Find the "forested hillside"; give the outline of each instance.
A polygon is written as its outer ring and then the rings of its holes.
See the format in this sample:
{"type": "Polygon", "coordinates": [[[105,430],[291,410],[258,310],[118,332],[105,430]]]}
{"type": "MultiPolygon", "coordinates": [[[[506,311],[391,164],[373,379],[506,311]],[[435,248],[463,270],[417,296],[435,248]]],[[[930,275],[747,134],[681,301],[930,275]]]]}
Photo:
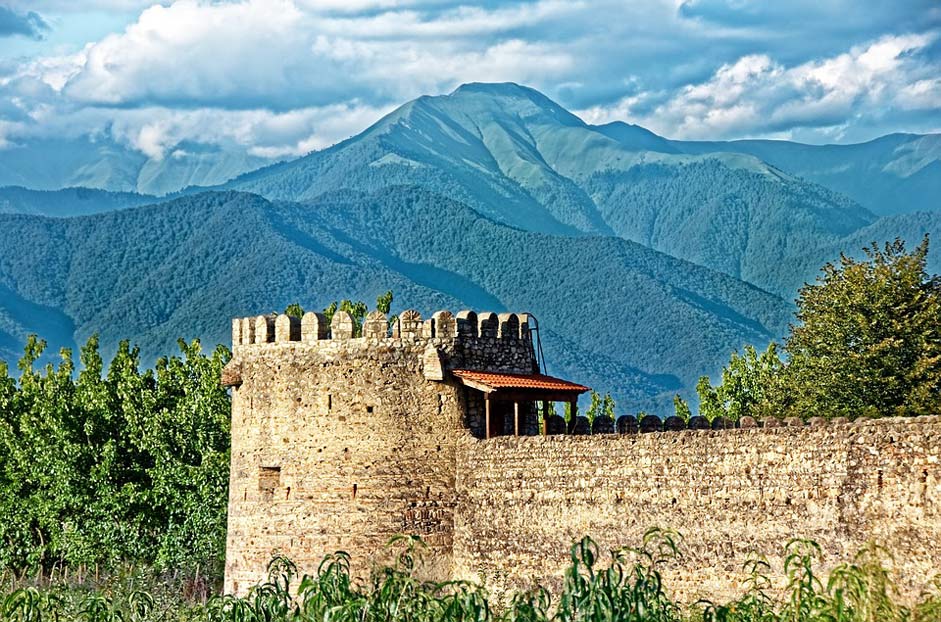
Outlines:
{"type": "Polygon", "coordinates": [[[0,187],[0,213],[16,213],[63,217],[86,215],[154,203],[158,201],[157,197],[128,192],[112,192],[82,187],[74,187],[57,190],[34,190],[16,186],[0,187]]]}
{"type": "MultiPolygon", "coordinates": [[[[271,203],[251,194],[206,193],[151,206],[67,220],[17,215],[0,215],[0,226],[17,230],[21,235],[0,247],[0,285],[31,305],[25,316],[3,303],[7,343],[21,341],[26,331],[42,328],[32,314],[48,308],[61,310],[60,321],[74,324],[74,340],[80,342],[93,332],[100,332],[104,352],[112,352],[118,340],[132,335],[147,357],[170,350],[178,336],[203,338],[206,343],[228,343],[230,317],[279,310],[295,300],[316,309],[341,296],[369,300],[388,288],[396,292],[396,302],[428,313],[439,308],[513,309],[530,311],[538,316],[551,372],[574,376],[639,407],[667,401],[677,389],[687,394],[697,376],[715,370],[731,350],[746,342],[763,343],[783,332],[791,307],[781,299],[732,278],[616,238],[567,237],[532,233],[494,223],[462,204],[412,187],[399,187],[373,195],[342,193],[307,204],[271,203]]],[[[16,356],[8,345],[5,358],[16,356]]]]}
{"type": "Polygon", "coordinates": [[[846,145],[807,145],[785,141],[749,140],[722,142],[692,142],[670,141],[671,146],[684,153],[703,154],[722,151],[749,154],[803,179],[817,183],[844,194],[880,216],[941,209],[941,134],[922,135],[904,134],[892,134],[865,143],[846,145]]]}
{"type": "Polygon", "coordinates": [[[663,252],[716,269],[789,298],[809,275],[798,260],[823,248],[829,248],[840,238],[874,222],[876,218],[868,211],[842,196],[818,186],[801,183],[786,177],[730,170],[715,159],[676,165],[658,163],[635,166],[626,171],[608,171],[591,175],[583,184],[617,234],[663,252]]]}

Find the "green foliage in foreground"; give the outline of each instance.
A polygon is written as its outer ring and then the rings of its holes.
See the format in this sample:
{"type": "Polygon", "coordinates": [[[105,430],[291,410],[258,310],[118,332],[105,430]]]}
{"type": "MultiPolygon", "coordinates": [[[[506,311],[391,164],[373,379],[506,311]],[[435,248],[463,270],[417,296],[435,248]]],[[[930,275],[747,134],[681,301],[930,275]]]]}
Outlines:
{"type": "Polygon", "coordinates": [[[98,570],[127,560],[218,575],[224,550],[229,454],[230,399],[219,383],[221,369],[229,358],[229,351],[220,346],[208,357],[201,352],[199,342],[179,342],[181,355],[159,359],[154,369],[140,370],[139,350],[122,341],[106,370],[94,335],[80,352],[81,371],[76,372],[71,352],[63,348],[59,365],[34,369],[46,343],[32,336],[19,363],[20,379],[15,381],[0,362],[0,517],[0,567],[16,573],[39,571],[94,574],[98,570]]]}
{"type": "Polygon", "coordinates": [[[571,547],[571,561],[556,599],[543,586],[513,595],[504,607],[494,604],[482,586],[460,581],[438,583],[420,579],[421,540],[404,537],[394,540],[395,560],[391,565],[374,569],[369,580],[358,582],[350,574],[350,557],[342,551],[326,557],[315,574],[297,578],[297,568],[285,558],[275,558],[269,566],[269,581],[252,589],[246,597],[218,596],[207,598],[185,581],[131,573],[100,584],[10,588],[0,603],[0,620],[86,620],[90,622],[141,622],[181,620],[205,622],[617,622],[938,622],[941,618],[941,584],[937,580],[926,589],[914,607],[901,606],[885,566],[887,554],[876,546],[866,547],[853,561],[835,568],[826,582],[816,575],[814,565],[820,554],[819,546],[808,540],[793,540],[786,545],[783,571],[787,581],[785,590],[771,590],[768,563],[756,557],[745,565],[749,574],[744,595],[724,605],[703,601],[685,607],[668,597],[661,569],[678,555],[678,537],[674,532],[650,529],[638,546],[613,551],[603,562],[598,546],[588,537],[571,547]]]}
{"type": "Polygon", "coordinates": [[[747,415],[758,418],[769,416],[834,417],[931,415],[941,412],[941,275],[929,275],[926,268],[929,245],[927,236],[917,248],[908,253],[900,239],[881,248],[875,244],[865,249],[866,259],[859,261],[842,255],[839,265],[826,264],[816,282],[801,288],[797,302],[797,321],[786,340],[786,358],[781,358],[774,342],[761,354],[748,345],[741,356],[734,352],[716,388],[704,377],[699,380],[700,414],[710,419],[720,415],[735,420],[747,415]]]}

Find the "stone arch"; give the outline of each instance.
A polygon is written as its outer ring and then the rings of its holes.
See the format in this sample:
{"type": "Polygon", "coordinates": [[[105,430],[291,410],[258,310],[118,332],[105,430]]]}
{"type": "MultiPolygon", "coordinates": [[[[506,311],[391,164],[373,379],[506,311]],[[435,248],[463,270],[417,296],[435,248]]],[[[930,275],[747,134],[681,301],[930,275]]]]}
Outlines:
{"type": "Polygon", "coordinates": [[[557,415],[550,415],[546,420],[546,431],[547,435],[555,435],[564,434],[566,430],[566,425],[565,420],[562,416],[555,414],[557,415]]]}
{"type": "Polygon", "coordinates": [[[591,424],[589,422],[588,418],[582,415],[580,415],[575,418],[572,428],[572,433],[576,435],[590,435],[592,430],[591,424]]]}
{"type": "Polygon", "coordinates": [[[478,337],[478,316],[474,311],[468,310],[462,310],[457,314],[456,321],[458,336],[465,337],[478,337]]]}
{"type": "Polygon", "coordinates": [[[232,320],[232,343],[233,347],[238,345],[242,345],[242,323],[241,319],[237,318],[232,320]]]}
{"type": "Polygon", "coordinates": [[[504,313],[498,315],[499,329],[498,336],[501,338],[511,338],[518,339],[520,335],[520,321],[518,316],[513,313],[504,313]]]}
{"type": "Polygon", "coordinates": [[[331,323],[331,335],[333,339],[348,339],[352,338],[354,330],[354,325],[352,317],[346,311],[338,310],[334,312],[331,323]]]}
{"type": "Polygon", "coordinates": [[[697,415],[690,418],[687,427],[692,430],[707,430],[711,429],[711,425],[705,417],[697,415]]]}
{"type": "Polygon", "coordinates": [[[666,418],[663,423],[663,427],[665,431],[681,431],[687,429],[686,421],[682,418],[676,415],[673,415],[666,418]]]}
{"type": "Polygon", "coordinates": [[[412,308],[404,311],[399,316],[401,338],[415,338],[420,336],[422,332],[422,318],[420,313],[412,308]]]}
{"type": "Polygon", "coordinates": [[[363,336],[370,339],[385,339],[388,335],[388,320],[386,315],[377,310],[369,313],[365,319],[363,325],[363,336]]]}
{"type": "Polygon", "coordinates": [[[716,416],[712,421],[712,429],[714,430],[731,429],[735,427],[734,422],[727,418],[720,416],[716,416]]]}
{"type": "Polygon", "coordinates": [[[617,432],[620,434],[634,434],[638,432],[639,427],[637,419],[632,415],[623,415],[617,418],[616,424],[617,432]]]}
{"type": "Polygon", "coordinates": [[[481,312],[478,317],[478,336],[481,338],[496,338],[498,333],[499,320],[496,314],[491,312],[481,312]]]}
{"type": "Polygon", "coordinates": [[[280,343],[292,341],[300,341],[301,337],[301,328],[300,319],[295,317],[284,314],[279,314],[275,321],[275,341],[280,343]]]}
{"type": "Polygon", "coordinates": [[[306,343],[314,343],[320,340],[327,338],[328,328],[326,318],[323,314],[315,312],[306,312],[301,319],[301,330],[302,340],[306,343]]]}
{"type": "Polygon", "coordinates": [[[246,317],[241,319],[242,325],[241,333],[242,337],[242,344],[246,345],[255,343],[255,318],[246,317]]]}
{"type": "Polygon", "coordinates": [[[435,331],[435,336],[444,339],[450,339],[455,337],[457,328],[455,318],[451,312],[446,310],[442,310],[434,313],[432,317],[434,321],[435,331]]]}
{"type": "Polygon", "coordinates": [[[275,338],[275,332],[274,327],[275,319],[274,315],[261,315],[256,317],[255,322],[255,343],[265,343],[274,342],[275,338]]]}
{"type": "Polygon", "coordinates": [[[599,415],[592,421],[591,432],[593,434],[613,434],[615,431],[615,422],[611,417],[604,415],[599,415]]]}
{"type": "Polygon", "coordinates": [[[529,313],[519,313],[517,315],[519,319],[519,324],[520,338],[525,340],[530,338],[531,327],[535,322],[534,317],[529,313]]]}

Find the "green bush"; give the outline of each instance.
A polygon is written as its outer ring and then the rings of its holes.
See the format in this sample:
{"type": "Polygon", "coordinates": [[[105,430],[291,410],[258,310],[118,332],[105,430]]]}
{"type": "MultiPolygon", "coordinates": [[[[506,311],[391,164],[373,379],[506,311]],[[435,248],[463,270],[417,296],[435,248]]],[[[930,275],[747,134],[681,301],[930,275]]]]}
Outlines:
{"type": "Polygon", "coordinates": [[[131,561],[219,576],[224,553],[230,434],[230,401],[219,380],[222,367],[229,359],[229,352],[221,346],[208,356],[202,353],[199,342],[179,342],[180,355],[158,359],[155,369],[141,370],[139,350],[122,341],[106,370],[99,351],[97,336],[92,336],[80,352],[81,372],[76,372],[71,352],[63,348],[58,365],[34,368],[46,344],[33,335],[19,364],[20,380],[14,381],[0,362],[0,517],[0,567],[20,574],[70,569],[104,567],[131,561]]]}
{"type": "Polygon", "coordinates": [[[391,542],[397,553],[391,565],[374,569],[369,579],[357,584],[350,575],[350,557],[342,551],[326,556],[314,574],[300,577],[292,561],[277,556],[269,565],[268,580],[242,597],[229,595],[206,598],[187,591],[187,580],[130,569],[101,582],[10,587],[0,603],[0,621],[69,620],[140,622],[179,620],[206,622],[717,622],[938,622],[941,618],[941,579],[934,579],[913,608],[901,605],[886,568],[888,554],[876,546],[867,546],[849,563],[836,567],[825,582],[814,569],[821,550],[813,541],[794,539],[786,545],[784,567],[787,584],[780,592],[771,589],[769,563],[755,556],[744,567],[750,573],[745,592],[736,600],[721,604],[702,601],[686,607],[670,599],[659,568],[679,555],[677,533],[651,528],[638,546],[612,551],[606,564],[601,564],[599,546],[588,537],[574,544],[557,603],[543,586],[512,595],[505,607],[495,607],[482,586],[466,582],[434,582],[420,579],[416,570],[424,546],[418,538],[400,537],[391,542]]]}

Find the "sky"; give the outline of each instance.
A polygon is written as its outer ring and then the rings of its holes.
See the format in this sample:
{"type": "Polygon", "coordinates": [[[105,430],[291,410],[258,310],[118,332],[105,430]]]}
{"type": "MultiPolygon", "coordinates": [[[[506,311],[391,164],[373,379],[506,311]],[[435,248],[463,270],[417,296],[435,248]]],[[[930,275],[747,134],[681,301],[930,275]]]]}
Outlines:
{"type": "Polygon", "coordinates": [[[269,158],[295,157],[356,134],[402,103],[422,95],[447,93],[465,82],[515,82],[538,89],[590,123],[629,121],[673,139],[779,138],[818,144],[860,142],[893,132],[941,132],[941,0],[790,0],[786,2],[733,0],[543,0],[466,3],[447,0],[79,0],[0,0],[0,149],[47,137],[105,136],[157,160],[180,151],[181,145],[202,144],[269,158]]]}

